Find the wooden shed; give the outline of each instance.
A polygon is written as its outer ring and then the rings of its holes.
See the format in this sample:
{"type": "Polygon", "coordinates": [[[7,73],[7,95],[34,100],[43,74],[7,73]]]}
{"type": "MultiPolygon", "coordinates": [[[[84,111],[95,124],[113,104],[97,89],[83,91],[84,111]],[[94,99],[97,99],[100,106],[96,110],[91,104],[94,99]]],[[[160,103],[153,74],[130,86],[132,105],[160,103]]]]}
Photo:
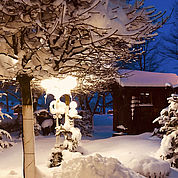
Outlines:
{"type": "Polygon", "coordinates": [[[157,126],[151,122],[160,115],[160,111],[164,108],[168,106],[167,98],[173,93],[178,93],[178,77],[176,74],[168,73],[161,73],[140,71],[122,70],[121,73],[127,73],[127,77],[121,78],[117,78],[115,83],[112,88],[113,98],[113,130],[119,132],[123,132],[130,134],[138,134],[149,131],[154,131],[152,130],[157,126]],[[123,129],[126,128],[126,130],[123,129]]]}

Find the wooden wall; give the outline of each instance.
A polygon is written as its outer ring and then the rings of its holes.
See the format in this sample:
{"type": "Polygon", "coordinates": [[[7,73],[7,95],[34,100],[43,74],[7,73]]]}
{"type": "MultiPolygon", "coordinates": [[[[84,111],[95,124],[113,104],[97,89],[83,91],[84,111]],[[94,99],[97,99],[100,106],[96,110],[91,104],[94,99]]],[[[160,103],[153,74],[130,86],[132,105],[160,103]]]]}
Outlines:
{"type": "Polygon", "coordinates": [[[153,131],[154,128],[158,126],[158,124],[153,124],[152,121],[157,117],[160,115],[160,111],[164,108],[168,106],[167,98],[174,92],[172,88],[156,87],[122,87],[117,84],[116,84],[112,86],[113,104],[113,129],[114,131],[118,131],[120,130],[116,127],[119,125],[123,125],[123,126],[128,128],[127,133],[130,134],[138,134],[149,131],[153,131]],[[140,106],[134,107],[134,113],[132,113],[131,108],[131,104],[132,96],[136,96],[141,94],[139,93],[144,93],[144,92],[150,94],[152,105],[148,106],[140,106]]]}

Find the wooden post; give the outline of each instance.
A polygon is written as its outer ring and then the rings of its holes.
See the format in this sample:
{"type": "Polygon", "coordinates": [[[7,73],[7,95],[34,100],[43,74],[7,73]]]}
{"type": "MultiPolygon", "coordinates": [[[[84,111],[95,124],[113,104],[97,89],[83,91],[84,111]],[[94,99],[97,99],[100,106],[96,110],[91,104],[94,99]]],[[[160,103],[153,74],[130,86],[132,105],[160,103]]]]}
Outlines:
{"type": "Polygon", "coordinates": [[[30,85],[31,78],[29,76],[25,75],[22,75],[17,78],[20,84],[21,93],[22,97],[22,106],[23,124],[23,170],[24,178],[35,178],[35,159],[34,140],[34,119],[33,114],[32,97],[30,85]]]}

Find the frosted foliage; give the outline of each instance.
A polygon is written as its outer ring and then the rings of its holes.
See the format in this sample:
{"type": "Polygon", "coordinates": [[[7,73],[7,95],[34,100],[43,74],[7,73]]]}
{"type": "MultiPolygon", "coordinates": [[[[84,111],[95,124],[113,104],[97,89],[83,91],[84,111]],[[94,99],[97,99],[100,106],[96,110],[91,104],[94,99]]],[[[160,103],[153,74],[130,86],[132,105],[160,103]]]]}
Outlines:
{"type": "MultiPolygon", "coordinates": [[[[5,148],[9,148],[8,147],[13,145],[13,142],[11,142],[12,140],[11,135],[6,131],[2,129],[0,129],[0,151],[5,148]]],[[[7,114],[2,112],[0,108],[0,123],[2,119],[5,120],[3,119],[8,118],[12,119],[12,117],[11,116],[7,114]]]]}
{"type": "Polygon", "coordinates": [[[109,178],[140,178],[144,177],[142,176],[137,173],[136,173],[130,169],[127,168],[122,165],[118,160],[114,158],[110,158],[102,157],[101,155],[97,154],[96,155],[76,158],[71,160],[62,162],[61,167],[61,171],[53,174],[53,178],[59,178],[57,177],[68,178],[74,178],[72,177],[81,178],[104,178],[102,177],[109,178]]]}
{"type": "Polygon", "coordinates": [[[7,56],[0,54],[0,75],[1,75],[5,78],[13,77],[12,78],[16,75],[14,75],[16,71],[15,70],[15,64],[19,61],[17,60],[16,60],[7,56]]]}
{"type": "Polygon", "coordinates": [[[12,139],[10,135],[7,131],[0,129],[0,151],[1,151],[5,148],[7,148],[13,145],[13,143],[12,141],[11,143],[12,139]]]}
{"type": "MultiPolygon", "coordinates": [[[[7,116],[7,118],[12,119],[12,117],[8,114],[2,112],[0,108],[0,119],[3,119],[4,120],[7,116]]],[[[1,123],[1,120],[0,121],[1,123]]]]}
{"type": "Polygon", "coordinates": [[[134,48],[131,54],[130,48],[134,45],[144,43],[145,39],[149,39],[155,36],[154,32],[165,22],[165,19],[161,19],[163,22],[153,23],[158,16],[150,16],[154,14],[146,8],[142,7],[143,1],[137,1],[135,5],[130,5],[123,1],[95,0],[50,0],[44,2],[40,0],[30,0],[26,1],[18,0],[14,1],[10,0],[2,0],[0,6],[0,53],[1,51],[0,59],[2,59],[0,63],[0,75],[6,78],[11,79],[23,74],[40,80],[44,78],[57,77],[63,78],[66,75],[73,75],[81,79],[79,89],[86,90],[92,89],[95,90],[100,87],[104,90],[103,84],[107,85],[108,82],[114,82],[115,77],[118,73],[114,63],[121,60],[128,61],[142,52],[134,48]],[[88,79],[92,74],[96,80],[88,79]],[[87,83],[92,85],[87,86],[87,83]],[[83,84],[86,79],[85,85],[83,84]]]}
{"type": "Polygon", "coordinates": [[[81,119],[82,118],[79,114],[78,116],[78,112],[76,108],[77,108],[77,103],[74,101],[72,101],[69,106],[70,108],[68,116],[73,119],[78,119],[76,118],[81,119]]]}
{"type": "Polygon", "coordinates": [[[161,133],[162,132],[168,134],[172,132],[173,131],[177,130],[178,126],[178,95],[176,94],[172,94],[171,97],[168,98],[168,103],[170,103],[168,107],[163,109],[160,113],[160,116],[153,121],[153,123],[158,122],[162,127],[159,129],[161,133]]]}
{"type": "Polygon", "coordinates": [[[92,123],[93,117],[90,111],[86,110],[79,110],[79,115],[83,116],[82,117],[81,119],[76,119],[74,120],[75,126],[79,128],[82,134],[82,136],[87,136],[92,137],[93,128],[92,123]]]}
{"type": "Polygon", "coordinates": [[[125,165],[130,168],[136,172],[140,173],[140,174],[150,178],[161,177],[165,177],[169,174],[170,170],[170,164],[165,161],[156,159],[152,157],[148,156],[144,156],[144,157],[137,158],[133,158],[125,165]]]}
{"type": "Polygon", "coordinates": [[[160,134],[164,135],[162,140],[161,142],[161,146],[158,152],[158,154],[161,158],[169,161],[173,167],[178,167],[178,152],[177,154],[178,146],[178,94],[172,94],[171,97],[168,98],[168,103],[170,103],[168,107],[164,109],[160,112],[160,116],[153,121],[154,122],[159,122],[159,123],[161,126],[161,128],[157,131],[161,133],[160,134]]]}
{"type": "MultiPolygon", "coordinates": [[[[124,11],[122,6],[121,6],[117,9],[115,3],[114,5],[112,1],[109,1],[109,2],[105,0],[102,2],[106,2],[104,5],[102,3],[98,3],[100,4],[93,9],[97,12],[99,13],[94,14],[93,13],[91,17],[88,21],[88,23],[99,28],[110,28],[110,32],[108,32],[109,34],[115,32],[113,31],[117,30],[117,34],[120,34],[125,35],[129,34],[129,30],[128,32],[125,25],[126,24],[129,22],[128,16],[127,16],[125,11],[124,11]],[[114,10],[111,10],[115,8],[116,8],[114,12],[114,10]]],[[[120,5],[119,1],[118,4],[120,5]]]]}
{"type": "Polygon", "coordinates": [[[81,139],[82,136],[80,132],[80,129],[73,127],[70,129],[70,132],[72,132],[72,139],[79,143],[81,139]]]}
{"type": "Polygon", "coordinates": [[[168,135],[164,135],[163,139],[162,139],[160,148],[157,153],[159,154],[162,159],[168,160],[173,167],[178,167],[178,130],[175,131],[168,135]]]}
{"type": "MultiPolygon", "coordinates": [[[[82,136],[80,132],[80,129],[73,127],[72,127],[69,129],[67,124],[66,124],[67,126],[65,127],[65,124],[63,129],[65,129],[66,130],[62,131],[64,135],[66,138],[63,143],[62,147],[64,148],[62,149],[68,149],[70,151],[74,151],[78,146],[82,136]],[[69,136],[66,135],[68,134],[69,132],[71,136],[70,135],[70,139],[69,136]],[[66,128],[67,127],[67,130],[66,128]]],[[[57,130],[59,129],[57,129],[56,135],[59,135],[61,133],[61,129],[57,130]]]]}

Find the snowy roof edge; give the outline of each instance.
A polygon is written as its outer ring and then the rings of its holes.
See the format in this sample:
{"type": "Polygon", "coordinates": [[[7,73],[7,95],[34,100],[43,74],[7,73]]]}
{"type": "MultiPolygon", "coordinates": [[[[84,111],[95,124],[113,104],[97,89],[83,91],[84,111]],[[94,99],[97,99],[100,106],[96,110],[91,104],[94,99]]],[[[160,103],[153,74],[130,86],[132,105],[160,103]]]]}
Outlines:
{"type": "Polygon", "coordinates": [[[175,88],[177,88],[178,86],[178,77],[176,74],[172,73],[163,73],[153,72],[143,71],[133,70],[123,69],[118,71],[120,72],[118,73],[125,75],[125,77],[120,77],[116,78],[116,82],[120,84],[123,87],[129,87],[127,86],[134,87],[164,87],[169,86],[175,88]]]}

